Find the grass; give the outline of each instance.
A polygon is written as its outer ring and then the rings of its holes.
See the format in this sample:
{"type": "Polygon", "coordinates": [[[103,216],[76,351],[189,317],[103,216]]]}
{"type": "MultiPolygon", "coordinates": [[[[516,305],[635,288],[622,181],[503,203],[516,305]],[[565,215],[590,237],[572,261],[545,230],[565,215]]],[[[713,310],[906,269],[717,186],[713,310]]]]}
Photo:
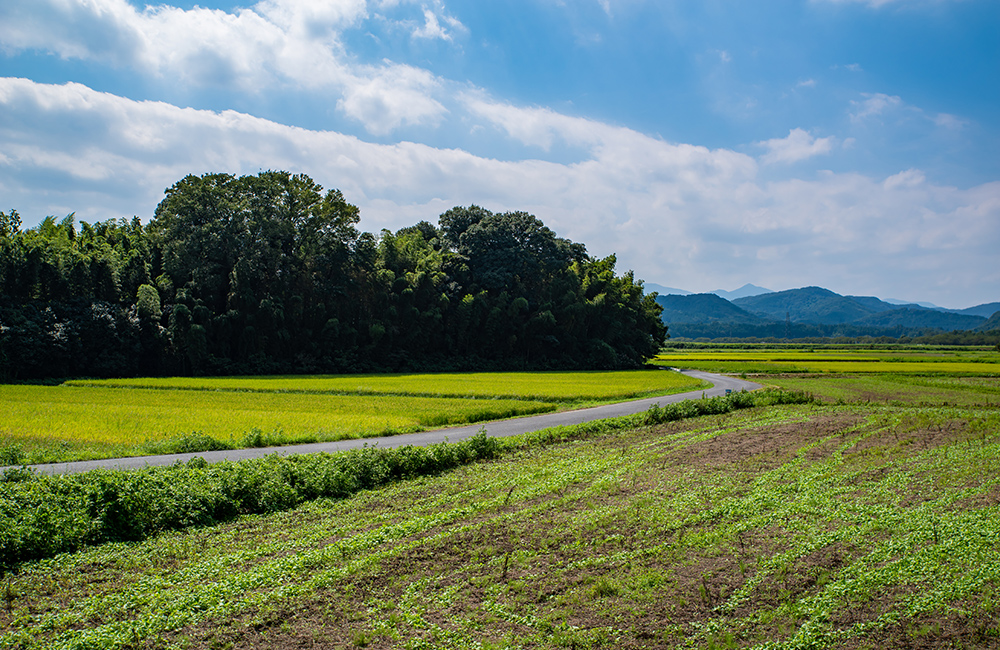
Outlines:
{"type": "Polygon", "coordinates": [[[68,382],[58,386],[0,385],[0,465],[49,462],[313,442],[397,434],[553,411],[599,401],[614,401],[651,394],[667,394],[700,388],[703,382],[677,373],[637,371],[602,373],[487,373],[462,375],[236,378],[172,378],[68,382]]]}
{"type": "Polygon", "coordinates": [[[281,648],[304,647],[437,648],[608,648],[629,647],[756,648],[995,647],[1000,641],[997,604],[1000,587],[1000,438],[997,412],[987,409],[852,404],[772,406],[601,435],[584,435],[551,445],[543,432],[508,441],[503,458],[375,489],[341,500],[321,499],[278,514],[245,516],[231,523],[168,533],[134,544],[108,544],[29,564],[7,578],[6,606],[0,609],[0,648],[281,648]]]}

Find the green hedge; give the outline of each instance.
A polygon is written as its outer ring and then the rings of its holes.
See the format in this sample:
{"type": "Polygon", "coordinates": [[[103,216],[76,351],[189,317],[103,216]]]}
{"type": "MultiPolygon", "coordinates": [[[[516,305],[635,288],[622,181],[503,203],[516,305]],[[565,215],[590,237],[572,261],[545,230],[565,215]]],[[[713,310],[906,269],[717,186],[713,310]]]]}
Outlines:
{"type": "Polygon", "coordinates": [[[131,471],[97,470],[75,475],[43,476],[25,469],[7,470],[0,485],[0,575],[25,561],[44,558],[92,544],[140,540],[162,531],[218,523],[243,514],[277,512],[320,497],[340,498],[394,481],[440,472],[478,460],[494,459],[499,453],[498,441],[481,433],[460,443],[393,449],[370,447],[333,455],[323,453],[210,464],[198,457],[185,464],[131,471]]]}

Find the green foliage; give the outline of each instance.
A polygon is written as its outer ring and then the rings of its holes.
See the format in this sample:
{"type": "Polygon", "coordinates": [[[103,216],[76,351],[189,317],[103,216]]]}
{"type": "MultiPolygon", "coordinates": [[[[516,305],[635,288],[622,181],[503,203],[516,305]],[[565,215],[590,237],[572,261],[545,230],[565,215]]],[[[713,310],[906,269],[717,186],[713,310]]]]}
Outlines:
{"type": "Polygon", "coordinates": [[[138,287],[136,304],[139,316],[143,318],[158,320],[162,314],[159,294],[155,288],[148,284],[143,284],[138,287]]]}
{"type": "Polygon", "coordinates": [[[326,191],[307,176],[270,170],[251,177],[214,174],[185,177],[169,188],[147,227],[137,219],[77,225],[73,214],[59,221],[49,216],[36,228],[21,232],[17,212],[0,217],[0,375],[15,379],[76,376],[255,374],[487,369],[634,368],[656,353],[666,334],[658,306],[631,274],[614,275],[615,258],[590,259],[584,246],[558,237],[537,218],[524,212],[492,213],[476,206],[446,211],[437,227],[425,221],[378,237],[356,231],[360,212],[337,190],[326,191]]]}
{"type": "MultiPolygon", "coordinates": [[[[0,484],[0,572],[9,570],[28,560],[43,558],[91,544],[144,539],[159,532],[221,522],[242,514],[276,512],[322,497],[339,498],[399,480],[438,473],[464,464],[496,458],[501,451],[498,442],[482,433],[459,443],[392,449],[368,447],[335,455],[319,454],[280,457],[275,454],[264,459],[208,465],[199,457],[187,464],[136,471],[94,470],[83,474],[66,476],[43,476],[10,469],[0,484]]],[[[201,439],[196,434],[187,440],[201,439]]]]}

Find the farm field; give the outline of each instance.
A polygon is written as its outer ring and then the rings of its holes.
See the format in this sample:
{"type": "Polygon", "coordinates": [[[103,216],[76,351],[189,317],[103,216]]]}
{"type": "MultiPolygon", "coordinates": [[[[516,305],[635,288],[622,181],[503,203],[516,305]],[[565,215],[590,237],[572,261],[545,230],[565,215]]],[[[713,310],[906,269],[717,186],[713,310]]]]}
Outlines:
{"type": "Polygon", "coordinates": [[[933,376],[884,374],[858,374],[854,375],[774,375],[761,379],[768,384],[788,389],[806,391],[827,402],[874,402],[898,405],[928,406],[932,405],[945,406],[1000,408],[1000,377],[933,376]]]}
{"type": "Polygon", "coordinates": [[[703,349],[694,346],[681,349],[671,349],[658,355],[653,362],[658,365],[688,368],[712,372],[767,374],[794,373],[856,373],[922,375],[982,376],[1000,377],[1000,351],[979,349],[940,349],[869,350],[860,347],[831,349],[764,349],[760,348],[720,350],[716,349],[703,349]]]}
{"type": "Polygon", "coordinates": [[[179,378],[67,382],[58,386],[0,385],[0,465],[25,464],[245,447],[256,447],[396,434],[572,408],[587,404],[695,390],[703,384],[698,380],[676,373],[650,371],[594,373],[493,373],[391,376],[231,378],[179,378]]]}
{"type": "Polygon", "coordinates": [[[397,395],[466,398],[498,398],[576,403],[623,400],[665,394],[677,388],[697,387],[698,382],[685,376],[644,371],[615,371],[554,372],[462,373],[355,375],[323,376],[153,378],[69,381],[66,385],[174,389],[367,395],[397,395]]]}
{"type": "Polygon", "coordinates": [[[859,403],[761,407],[617,432],[583,431],[559,443],[542,432],[504,441],[501,458],[357,493],[348,499],[319,499],[278,514],[245,516],[229,523],[166,533],[139,542],[106,544],[23,565],[6,577],[6,607],[0,607],[0,648],[619,648],[775,648],[998,647],[1000,630],[1000,412],[990,407],[859,403]]]}

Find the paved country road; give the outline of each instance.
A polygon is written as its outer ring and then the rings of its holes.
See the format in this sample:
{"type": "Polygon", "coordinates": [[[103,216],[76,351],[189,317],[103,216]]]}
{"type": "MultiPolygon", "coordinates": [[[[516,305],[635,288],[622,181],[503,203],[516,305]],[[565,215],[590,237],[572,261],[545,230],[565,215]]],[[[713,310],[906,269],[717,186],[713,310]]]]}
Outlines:
{"type": "Polygon", "coordinates": [[[690,399],[723,395],[726,391],[753,390],[760,388],[759,384],[732,377],[696,371],[683,371],[687,375],[710,382],[714,386],[706,389],[569,411],[532,416],[410,434],[276,447],[242,449],[59,463],[31,466],[42,474],[63,474],[84,472],[94,469],[138,469],[150,466],[166,466],[200,457],[211,463],[226,460],[234,461],[262,457],[273,454],[286,455],[322,452],[330,453],[376,445],[380,447],[424,446],[445,441],[456,442],[475,435],[485,426],[488,436],[506,437],[562,425],[572,425],[599,419],[630,415],[648,410],[654,404],[664,405],[690,399]]]}

